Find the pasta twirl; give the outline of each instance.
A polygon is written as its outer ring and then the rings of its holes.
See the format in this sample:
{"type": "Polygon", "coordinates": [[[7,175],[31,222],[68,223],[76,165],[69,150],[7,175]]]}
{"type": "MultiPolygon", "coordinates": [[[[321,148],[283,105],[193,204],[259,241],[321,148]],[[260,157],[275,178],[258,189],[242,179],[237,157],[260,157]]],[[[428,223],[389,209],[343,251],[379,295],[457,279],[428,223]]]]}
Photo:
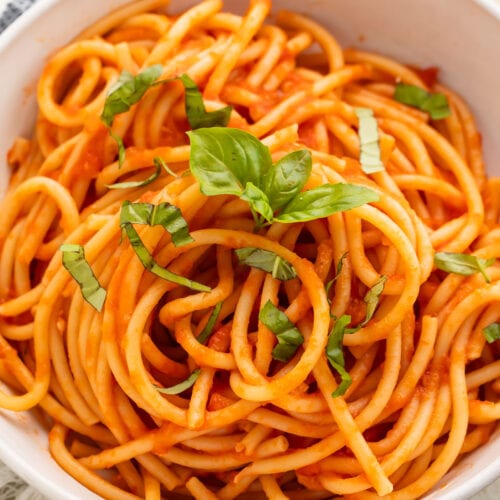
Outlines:
{"type": "Polygon", "coordinates": [[[381,56],[341,47],[324,28],[299,14],[283,11],[269,24],[270,0],[251,0],[244,16],[226,12],[220,0],[204,0],[181,14],[171,14],[164,0],[140,0],[106,16],[52,56],[37,82],[39,113],[32,139],[18,138],[7,155],[14,172],[0,210],[0,377],[13,391],[0,393],[0,408],[19,411],[40,407],[50,419],[49,445],[52,456],[67,473],[104,498],[331,498],[419,498],[432,488],[461,457],[487,441],[499,417],[500,270],[496,262],[500,249],[498,180],[485,177],[478,131],[463,99],[422,72],[381,56]]]}

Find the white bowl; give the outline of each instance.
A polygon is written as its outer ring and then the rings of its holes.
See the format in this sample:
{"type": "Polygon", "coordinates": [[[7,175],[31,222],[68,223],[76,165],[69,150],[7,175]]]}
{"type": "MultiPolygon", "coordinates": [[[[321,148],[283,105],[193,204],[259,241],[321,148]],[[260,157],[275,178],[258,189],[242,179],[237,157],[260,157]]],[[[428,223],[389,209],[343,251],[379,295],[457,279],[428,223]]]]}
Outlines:
{"type": "MultiPolygon", "coordinates": [[[[439,66],[441,79],[465,97],[475,114],[481,131],[489,173],[500,175],[500,143],[498,136],[500,73],[500,3],[494,0],[452,0],[438,2],[434,0],[334,0],[274,0],[274,9],[284,6],[288,9],[303,12],[319,20],[335,34],[343,45],[352,45],[380,52],[417,66],[439,66]]],[[[0,99],[0,194],[5,190],[9,173],[5,160],[6,153],[16,136],[24,134],[30,137],[35,114],[35,83],[48,54],[66,43],[82,29],[106,13],[130,0],[41,0],[0,36],[0,73],[2,80],[0,99]]],[[[18,414],[0,411],[0,458],[28,482],[52,500],[63,499],[85,500],[99,498],[70,477],[52,460],[47,450],[46,432],[30,413],[18,414]]],[[[458,500],[468,498],[500,476],[500,433],[498,430],[487,444],[463,459],[426,498],[436,500],[458,500]]],[[[241,11],[247,0],[227,0],[225,9],[241,11]]],[[[197,0],[174,0],[171,9],[186,8],[197,0]]]]}

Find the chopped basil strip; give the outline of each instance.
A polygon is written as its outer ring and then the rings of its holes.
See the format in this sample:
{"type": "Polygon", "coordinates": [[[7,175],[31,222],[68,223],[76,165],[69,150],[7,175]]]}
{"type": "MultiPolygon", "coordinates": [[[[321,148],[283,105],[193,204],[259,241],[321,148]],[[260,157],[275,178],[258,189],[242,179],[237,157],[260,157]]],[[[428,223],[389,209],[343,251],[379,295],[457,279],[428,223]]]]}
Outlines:
{"type": "MultiPolygon", "coordinates": [[[[351,384],[352,380],[345,368],[345,363],[342,346],[343,338],[345,334],[352,334],[357,332],[368,323],[373,317],[388,276],[382,275],[364,297],[364,301],[367,305],[365,318],[358,326],[347,328],[347,326],[351,321],[351,315],[343,315],[335,321],[334,325],[329,335],[326,351],[327,358],[333,368],[337,371],[341,378],[341,382],[335,391],[332,393],[332,397],[342,396],[351,384]]],[[[338,266],[343,261],[341,259],[338,266]]]]}
{"type": "Polygon", "coordinates": [[[153,162],[156,168],[162,168],[169,174],[174,177],[178,177],[178,175],[174,171],[170,169],[164,160],[160,157],[153,157],[153,162]]]}
{"type": "Polygon", "coordinates": [[[120,225],[122,226],[127,223],[136,224],[142,224],[151,226],[160,225],[170,233],[174,246],[181,246],[192,242],[193,240],[189,233],[189,228],[186,221],[183,217],[179,208],[166,202],[155,205],[147,203],[133,203],[127,200],[123,202],[120,215],[120,225]]]}
{"type": "Polygon", "coordinates": [[[491,281],[486,272],[486,268],[490,266],[495,262],[495,258],[484,259],[468,254],[445,252],[437,252],[434,257],[434,263],[438,269],[451,273],[467,276],[480,272],[488,283],[491,281]]]}
{"type": "Polygon", "coordinates": [[[185,109],[187,118],[190,125],[193,130],[201,128],[218,126],[222,127],[226,127],[229,121],[232,109],[232,106],[226,106],[220,109],[211,112],[207,112],[205,108],[202,95],[197,85],[187,74],[183,74],[178,79],[183,83],[185,90],[185,109]]]}
{"type": "Polygon", "coordinates": [[[448,117],[451,113],[446,96],[442,93],[429,93],[424,89],[410,84],[398,83],[396,86],[394,94],[394,99],[399,102],[419,109],[428,113],[433,120],[438,120],[448,117]]]}
{"type": "Polygon", "coordinates": [[[483,328],[482,332],[484,336],[488,343],[492,343],[495,341],[500,339],[500,323],[496,322],[491,324],[484,328],[483,328]]]}
{"type": "Polygon", "coordinates": [[[120,168],[123,164],[125,160],[126,155],[125,148],[122,138],[116,134],[109,130],[109,134],[117,144],[118,146],[118,162],[120,168]]]}
{"type": "Polygon", "coordinates": [[[285,281],[295,278],[297,275],[293,266],[276,254],[274,252],[252,247],[243,247],[245,248],[236,249],[235,251],[240,263],[265,271],[272,274],[273,278],[285,281]]]}
{"type": "MultiPolygon", "coordinates": [[[[335,276],[325,284],[325,292],[328,298],[328,296],[330,291],[332,287],[337,280],[341,272],[343,267],[343,263],[349,252],[345,252],[341,257],[337,263],[335,276]]],[[[328,299],[330,303],[331,303],[331,299],[328,299]]]]}
{"type": "Polygon", "coordinates": [[[219,315],[222,308],[223,302],[219,302],[214,308],[206,324],[203,329],[200,333],[197,338],[198,342],[202,344],[211,336],[219,315]]]}
{"type": "Polygon", "coordinates": [[[295,353],[299,346],[303,344],[304,339],[301,333],[282,311],[275,306],[269,299],[259,313],[259,320],[271,331],[275,334],[278,340],[278,345],[276,345],[272,352],[273,358],[286,363],[295,353]]]}
{"type": "Polygon", "coordinates": [[[176,274],[162,267],[155,261],[153,257],[144,245],[133,225],[129,222],[125,222],[121,224],[121,226],[127,236],[134,251],[145,268],[152,273],[165,280],[191,289],[196,291],[207,292],[211,290],[210,287],[176,274]]]}
{"type": "Polygon", "coordinates": [[[174,395],[179,394],[192,387],[196,381],[199,377],[201,372],[200,369],[195,369],[189,376],[187,379],[173,386],[167,388],[163,388],[155,386],[155,388],[158,392],[169,395],[174,395]]]}
{"type": "Polygon", "coordinates": [[[348,210],[370,202],[379,200],[377,193],[369,188],[348,184],[326,184],[301,193],[301,191],[308,179],[312,168],[311,154],[307,149],[290,153],[273,165],[269,149],[257,138],[245,131],[231,128],[213,127],[188,132],[191,144],[190,167],[191,171],[198,181],[202,192],[208,196],[223,195],[235,195],[248,202],[256,222],[257,227],[274,222],[290,223],[307,221],[328,216],[336,212],[348,210]]]}
{"type": "MultiPolygon", "coordinates": [[[[155,65],[148,68],[134,76],[126,70],[121,73],[116,83],[110,87],[106,98],[101,116],[101,121],[110,129],[116,115],[127,111],[142,98],[146,91],[151,87],[161,74],[163,69],[161,65],[155,65]]],[[[116,142],[118,146],[119,166],[122,165],[125,159],[125,149],[122,138],[117,135],[110,130],[110,135],[116,142]]]]}
{"type": "Polygon", "coordinates": [[[336,319],[328,338],[328,342],[325,351],[328,360],[330,364],[337,372],[341,378],[341,382],[332,394],[332,397],[336,397],[344,395],[346,391],[353,381],[345,368],[345,361],[343,351],[343,338],[346,333],[354,333],[345,327],[351,322],[351,315],[342,315],[340,318],[336,319]]]}
{"type": "Polygon", "coordinates": [[[125,70],[120,75],[118,80],[109,90],[105,101],[101,119],[108,127],[112,126],[115,116],[127,111],[142,98],[145,93],[154,83],[160,76],[163,70],[162,66],[158,64],[148,68],[134,76],[129,72],[125,70]]]}
{"type": "Polygon", "coordinates": [[[355,112],[358,118],[358,132],[360,144],[360,161],[363,172],[370,174],[384,170],[385,168],[382,162],[379,141],[378,125],[376,120],[373,115],[373,111],[368,108],[355,108],[355,112]]]}
{"type": "Polygon", "coordinates": [[[102,310],[106,297],[106,290],[100,284],[93,272],[90,266],[86,260],[83,246],[76,244],[65,244],[60,247],[62,254],[62,263],[80,287],[83,298],[99,312],[102,310]]]}
{"type": "Polygon", "coordinates": [[[364,302],[366,303],[366,315],[365,319],[360,326],[365,326],[370,320],[373,317],[381,295],[384,289],[387,280],[387,276],[381,275],[380,277],[373,286],[367,293],[364,298],[364,302]]]}
{"type": "Polygon", "coordinates": [[[159,176],[161,172],[162,167],[160,163],[154,162],[155,167],[155,171],[152,175],[141,181],[132,181],[120,182],[105,186],[109,189],[126,189],[133,188],[142,187],[146,186],[156,180],[159,176]]]}

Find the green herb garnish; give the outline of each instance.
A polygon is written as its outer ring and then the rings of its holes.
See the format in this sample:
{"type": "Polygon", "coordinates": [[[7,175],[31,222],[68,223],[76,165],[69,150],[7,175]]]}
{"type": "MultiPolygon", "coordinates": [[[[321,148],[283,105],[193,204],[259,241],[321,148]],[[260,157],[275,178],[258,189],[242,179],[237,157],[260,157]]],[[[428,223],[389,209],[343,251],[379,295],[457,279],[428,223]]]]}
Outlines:
{"type": "Polygon", "coordinates": [[[232,106],[226,106],[220,109],[210,112],[206,111],[202,95],[197,85],[186,73],[177,78],[183,83],[185,90],[185,109],[187,118],[190,125],[193,130],[200,128],[212,127],[217,126],[224,127],[228,124],[232,110],[232,106]]]}
{"type": "Polygon", "coordinates": [[[189,376],[187,379],[173,386],[167,388],[163,388],[155,386],[155,388],[158,392],[169,395],[174,395],[179,394],[192,387],[201,374],[201,369],[195,369],[189,376]]]}
{"type": "MultiPolygon", "coordinates": [[[[129,71],[123,71],[120,75],[118,81],[109,89],[101,116],[101,121],[110,129],[116,115],[126,112],[143,97],[147,90],[154,86],[180,80],[185,88],[185,108],[188,121],[193,130],[201,127],[226,126],[229,120],[232,108],[228,106],[212,112],[206,112],[201,92],[196,84],[188,75],[184,74],[176,78],[157,81],[163,71],[163,67],[158,64],[148,68],[134,76],[129,71]]],[[[121,166],[125,159],[125,149],[122,138],[110,131],[110,135],[118,143],[119,165],[121,166]]]]}
{"type": "Polygon", "coordinates": [[[126,200],[122,206],[120,217],[120,226],[128,238],[133,249],[144,267],[152,273],[163,279],[191,289],[197,291],[207,292],[211,290],[210,287],[176,274],[160,266],[155,260],[142,241],[133,224],[160,225],[166,229],[171,235],[174,245],[179,246],[189,243],[193,241],[189,233],[188,227],[178,208],[167,203],[162,203],[158,205],[154,205],[147,203],[132,203],[126,200]]]}
{"type": "Polygon", "coordinates": [[[500,323],[496,322],[492,323],[484,328],[483,328],[482,332],[484,336],[488,343],[492,343],[495,341],[500,339],[500,323]]]}
{"type": "Polygon", "coordinates": [[[496,258],[484,259],[469,254],[445,252],[437,252],[434,257],[434,263],[438,269],[451,273],[467,276],[480,272],[488,283],[491,281],[486,272],[486,268],[490,266],[495,262],[496,258]]]}
{"type": "Polygon", "coordinates": [[[325,350],[326,356],[330,364],[337,372],[341,378],[341,382],[332,394],[332,397],[337,397],[345,394],[346,391],[353,381],[345,368],[345,362],[342,345],[344,336],[346,333],[350,333],[346,327],[351,321],[351,315],[342,315],[340,318],[336,319],[328,338],[328,342],[325,350]]]}
{"type": "Polygon", "coordinates": [[[190,169],[200,184],[201,191],[208,196],[212,196],[224,194],[235,195],[248,202],[256,223],[257,227],[274,222],[290,223],[307,221],[322,217],[326,217],[336,212],[348,210],[379,199],[377,193],[365,187],[348,184],[326,184],[304,192],[300,192],[308,179],[312,168],[311,153],[307,150],[301,150],[290,153],[273,165],[269,149],[257,138],[242,130],[230,128],[213,127],[188,132],[191,144],[190,169]]]}
{"type": "Polygon", "coordinates": [[[373,115],[373,111],[368,108],[355,108],[355,112],[358,118],[358,133],[360,144],[360,161],[363,172],[370,174],[385,170],[385,166],[382,162],[380,148],[378,126],[377,122],[373,115]]]}
{"type": "Polygon", "coordinates": [[[159,225],[163,227],[172,237],[172,241],[175,246],[181,246],[192,242],[193,240],[189,233],[189,228],[186,221],[183,217],[179,208],[167,202],[163,202],[157,205],[146,203],[134,203],[127,200],[123,202],[120,215],[120,225],[122,226],[127,223],[134,224],[140,224],[152,226],[159,225]]]}
{"type": "Polygon", "coordinates": [[[334,392],[332,393],[332,397],[337,397],[345,394],[352,382],[350,375],[345,369],[345,361],[342,346],[344,335],[356,333],[372,319],[384,288],[388,276],[382,275],[365,295],[363,300],[367,304],[365,318],[357,327],[346,328],[351,321],[351,315],[343,315],[338,318],[333,318],[335,322],[329,336],[327,346],[325,352],[330,365],[335,369],[341,378],[341,382],[334,392]]]}
{"type": "Polygon", "coordinates": [[[304,339],[301,333],[282,311],[275,306],[269,299],[259,313],[259,319],[269,330],[275,334],[278,340],[278,344],[274,348],[272,352],[273,358],[286,363],[295,353],[299,346],[303,344],[304,339]]]}
{"type": "Polygon", "coordinates": [[[451,113],[446,96],[442,93],[430,93],[419,87],[410,84],[398,83],[396,86],[394,94],[394,99],[399,102],[419,109],[428,113],[433,120],[438,120],[448,117],[451,113]]]}
{"type": "Polygon", "coordinates": [[[202,344],[211,336],[219,315],[222,308],[223,302],[219,302],[214,308],[206,324],[203,329],[197,337],[198,342],[202,344]]]}
{"type": "Polygon", "coordinates": [[[65,244],[60,247],[62,254],[62,264],[78,284],[80,288],[83,298],[99,312],[102,310],[106,297],[106,290],[100,284],[92,270],[89,264],[86,260],[83,246],[76,244],[65,244]]]}
{"type": "Polygon", "coordinates": [[[271,273],[274,279],[275,278],[283,281],[295,278],[297,275],[293,266],[276,254],[274,252],[252,247],[246,247],[235,250],[235,251],[240,263],[271,273]]]}

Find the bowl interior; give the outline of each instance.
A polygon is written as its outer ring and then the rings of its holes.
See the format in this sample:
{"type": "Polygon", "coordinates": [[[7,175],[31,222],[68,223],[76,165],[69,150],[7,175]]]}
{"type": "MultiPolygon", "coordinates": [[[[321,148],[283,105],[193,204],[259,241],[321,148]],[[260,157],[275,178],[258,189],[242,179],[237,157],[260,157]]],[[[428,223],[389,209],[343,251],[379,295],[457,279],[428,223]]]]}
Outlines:
{"type": "MultiPolygon", "coordinates": [[[[454,0],[452,10],[449,2],[398,0],[334,0],[274,0],[274,10],[281,8],[307,13],[332,31],[343,45],[380,52],[412,65],[424,67],[439,66],[441,80],[460,93],[468,102],[476,116],[482,135],[487,168],[490,174],[500,175],[500,143],[497,139],[497,120],[500,115],[500,100],[496,97],[500,84],[500,67],[497,63],[500,44],[500,11],[491,0],[454,0]],[[479,3],[490,8],[485,10],[479,3]]],[[[83,28],[114,8],[127,2],[123,0],[88,0],[81,2],[66,0],[40,0],[0,37],[0,71],[3,81],[0,103],[3,118],[0,122],[0,194],[5,191],[10,172],[5,159],[8,150],[17,135],[30,136],[35,114],[36,81],[47,57],[52,51],[66,43],[83,28]]],[[[20,475],[51,499],[99,499],[62,471],[50,458],[47,448],[46,432],[32,414],[16,414],[0,411],[0,457],[20,475]]],[[[500,475],[500,458],[497,451],[500,440],[499,430],[488,443],[461,461],[426,498],[445,500],[466,499],[500,475]]],[[[247,0],[226,1],[226,10],[242,12],[247,0]]],[[[194,4],[197,0],[173,0],[170,10],[177,11],[194,4]]]]}

